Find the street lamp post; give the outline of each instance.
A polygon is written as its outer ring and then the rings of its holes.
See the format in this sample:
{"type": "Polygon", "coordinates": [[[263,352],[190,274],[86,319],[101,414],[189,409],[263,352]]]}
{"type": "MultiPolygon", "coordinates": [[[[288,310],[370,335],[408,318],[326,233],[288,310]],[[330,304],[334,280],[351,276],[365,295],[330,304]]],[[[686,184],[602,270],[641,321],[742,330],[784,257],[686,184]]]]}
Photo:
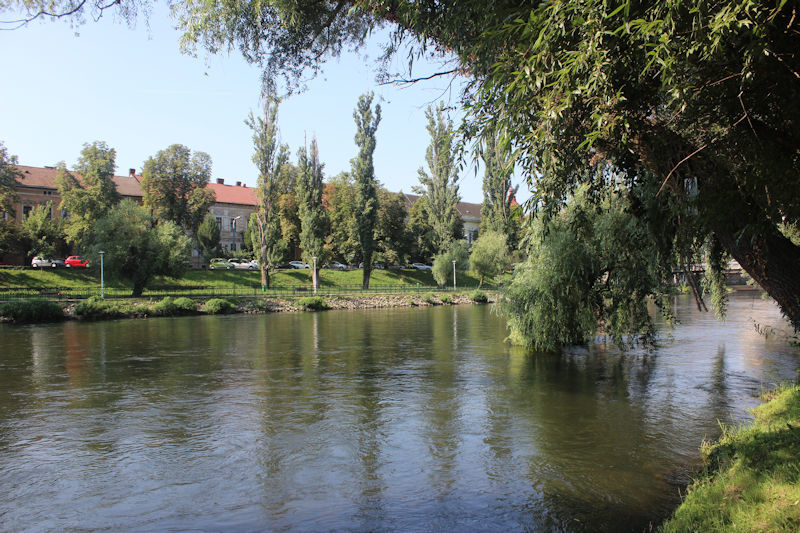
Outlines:
{"type": "Polygon", "coordinates": [[[314,287],[313,286],[315,296],[317,293],[317,274],[316,265],[317,257],[313,255],[312,259],[313,265],[312,280],[314,287]]]}
{"type": "Polygon", "coordinates": [[[99,251],[99,252],[101,259],[101,298],[104,299],[104,251],[99,251]]]}
{"type": "Polygon", "coordinates": [[[454,260],[452,261],[453,267],[453,281],[454,293],[456,290],[456,260],[454,260]]]}

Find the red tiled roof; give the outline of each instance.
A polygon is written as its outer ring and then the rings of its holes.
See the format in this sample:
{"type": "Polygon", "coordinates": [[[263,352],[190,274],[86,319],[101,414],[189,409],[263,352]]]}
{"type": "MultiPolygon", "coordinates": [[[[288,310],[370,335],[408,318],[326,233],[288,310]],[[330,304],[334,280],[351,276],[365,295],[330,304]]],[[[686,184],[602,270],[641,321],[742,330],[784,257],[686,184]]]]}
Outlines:
{"type": "MultiPolygon", "coordinates": [[[[20,186],[50,189],[57,189],[56,180],[58,169],[51,167],[36,167],[16,165],[21,174],[17,181],[20,186]]],[[[208,183],[208,187],[216,193],[216,202],[242,205],[257,206],[256,190],[250,187],[208,183]]],[[[115,182],[118,191],[123,197],[141,198],[143,194],[139,176],[115,176],[111,179],[115,182]]],[[[73,173],[76,178],[81,182],[81,174],[73,173]]]]}
{"type": "MultiPolygon", "coordinates": [[[[45,168],[16,165],[21,174],[21,178],[16,179],[20,186],[51,189],[57,189],[56,180],[58,173],[58,169],[51,167],[45,167],[45,168]]],[[[139,181],[136,177],[126,176],[115,176],[112,178],[115,183],[120,194],[127,197],[142,198],[142,191],[139,181]]],[[[81,182],[81,175],[77,173],[72,174],[81,182]]]]}
{"type": "Polygon", "coordinates": [[[221,203],[256,206],[259,204],[256,196],[256,191],[253,187],[228,185],[215,183],[209,183],[207,186],[216,194],[216,202],[221,203]]]}

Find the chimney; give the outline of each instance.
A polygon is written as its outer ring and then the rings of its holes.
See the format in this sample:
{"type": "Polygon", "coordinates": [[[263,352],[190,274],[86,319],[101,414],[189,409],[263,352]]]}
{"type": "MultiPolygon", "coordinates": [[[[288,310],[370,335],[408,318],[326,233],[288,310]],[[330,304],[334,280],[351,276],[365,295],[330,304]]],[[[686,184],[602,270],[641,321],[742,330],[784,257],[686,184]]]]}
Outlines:
{"type": "Polygon", "coordinates": [[[236,184],[237,187],[241,187],[242,186],[242,182],[241,181],[237,181],[236,184]]]}
{"type": "Polygon", "coordinates": [[[134,168],[129,168],[129,177],[135,178],[136,177],[136,173],[134,168]]]}
{"type": "Polygon", "coordinates": [[[224,179],[222,178],[217,178],[216,183],[219,184],[224,184],[224,179]]]}

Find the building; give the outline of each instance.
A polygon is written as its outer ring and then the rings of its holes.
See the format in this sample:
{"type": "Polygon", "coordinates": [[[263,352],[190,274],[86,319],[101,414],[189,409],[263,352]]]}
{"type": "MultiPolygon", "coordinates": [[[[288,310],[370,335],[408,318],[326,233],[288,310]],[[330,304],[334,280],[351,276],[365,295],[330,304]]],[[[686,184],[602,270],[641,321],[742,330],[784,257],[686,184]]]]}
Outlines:
{"type": "MultiPolygon", "coordinates": [[[[223,250],[233,252],[241,250],[244,239],[244,235],[251,213],[256,211],[258,203],[255,189],[238,181],[233,185],[226,185],[223,179],[217,179],[207,185],[216,194],[216,202],[209,208],[220,228],[220,244],[223,250]]],[[[14,206],[16,223],[20,224],[24,218],[34,207],[52,202],[51,217],[62,218],[67,214],[60,208],[61,199],[56,182],[58,169],[54,167],[35,167],[16,165],[21,175],[17,180],[17,190],[20,201],[14,206]]],[[[464,238],[470,243],[477,239],[479,230],[481,205],[463,202],[459,202],[457,208],[464,224],[464,238]]],[[[116,176],[112,178],[121,196],[142,203],[143,195],[140,176],[131,168],[126,176],[116,176]]],[[[404,194],[409,210],[419,195],[404,194]]],[[[201,262],[200,253],[196,250],[192,250],[193,262],[199,266],[201,262]]],[[[7,213],[2,213],[6,220],[11,216],[7,213]]],[[[80,182],[80,175],[73,173],[80,182]]]]}
{"type": "MultiPolygon", "coordinates": [[[[464,238],[471,245],[478,237],[481,218],[481,204],[477,204],[464,202],[458,202],[456,208],[461,218],[463,224],[464,238]]],[[[421,196],[418,195],[402,193],[406,201],[407,209],[410,211],[412,207],[421,196]]]]}

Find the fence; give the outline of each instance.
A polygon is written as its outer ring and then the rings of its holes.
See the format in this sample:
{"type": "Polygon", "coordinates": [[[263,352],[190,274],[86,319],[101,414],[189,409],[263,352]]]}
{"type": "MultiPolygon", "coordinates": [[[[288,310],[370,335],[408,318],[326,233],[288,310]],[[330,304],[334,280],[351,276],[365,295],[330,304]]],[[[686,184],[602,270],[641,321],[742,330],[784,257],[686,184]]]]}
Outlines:
{"type": "MultiPolygon", "coordinates": [[[[260,285],[234,285],[228,286],[204,286],[155,288],[145,290],[141,298],[163,298],[168,296],[177,297],[205,298],[235,296],[240,297],[275,296],[308,296],[314,294],[313,286],[309,285],[275,286],[263,292],[260,285]]],[[[100,287],[77,288],[61,287],[8,287],[0,288],[0,300],[33,299],[47,299],[60,300],[87,299],[93,296],[100,296],[100,287]]],[[[361,285],[323,286],[317,289],[316,294],[324,296],[390,293],[411,294],[434,291],[439,292],[454,292],[453,286],[441,288],[434,286],[399,284],[389,285],[371,284],[368,289],[363,289],[361,285]]],[[[105,287],[104,292],[105,299],[116,299],[131,298],[131,289],[105,287]]],[[[459,286],[456,290],[468,290],[478,288],[475,286],[459,286]]]]}

